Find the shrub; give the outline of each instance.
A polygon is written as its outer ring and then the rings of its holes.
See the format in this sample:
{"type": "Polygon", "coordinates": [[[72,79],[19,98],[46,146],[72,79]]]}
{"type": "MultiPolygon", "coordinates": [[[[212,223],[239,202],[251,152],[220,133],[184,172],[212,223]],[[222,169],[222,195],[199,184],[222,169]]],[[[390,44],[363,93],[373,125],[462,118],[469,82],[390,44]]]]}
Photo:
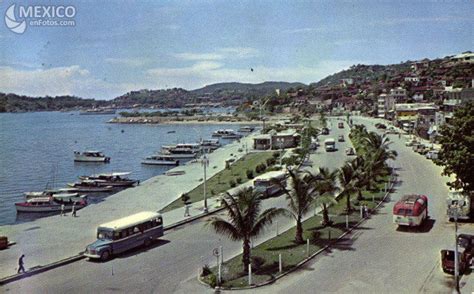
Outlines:
{"type": "Polygon", "coordinates": [[[260,269],[265,262],[265,259],[261,257],[257,256],[252,256],[251,258],[252,270],[257,271],[260,269]]]}
{"type": "Polygon", "coordinates": [[[208,266],[207,264],[202,267],[201,277],[204,277],[212,273],[212,271],[210,269],[209,264],[208,266]]]}
{"type": "Polygon", "coordinates": [[[273,158],[275,159],[279,157],[280,156],[280,152],[274,152],[272,155],[273,158]]]}
{"type": "Polygon", "coordinates": [[[241,177],[237,177],[236,179],[236,183],[239,184],[243,183],[242,182],[242,178],[241,177]]]}
{"type": "Polygon", "coordinates": [[[234,188],[236,185],[236,183],[233,179],[229,181],[229,184],[231,188],[234,188]]]}
{"type": "Polygon", "coordinates": [[[253,171],[249,169],[246,170],[246,175],[248,179],[252,179],[254,178],[253,171]]]}
{"type": "Polygon", "coordinates": [[[208,277],[208,281],[210,286],[213,288],[215,288],[217,285],[217,278],[215,274],[210,274],[208,277]]]}

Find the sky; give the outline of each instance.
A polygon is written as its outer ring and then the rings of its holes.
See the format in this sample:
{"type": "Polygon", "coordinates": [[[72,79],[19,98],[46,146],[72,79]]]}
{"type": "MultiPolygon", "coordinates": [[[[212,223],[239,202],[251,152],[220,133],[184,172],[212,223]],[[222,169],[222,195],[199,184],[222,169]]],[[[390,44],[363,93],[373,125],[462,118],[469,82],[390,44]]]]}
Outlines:
{"type": "Polygon", "coordinates": [[[0,92],[36,96],[76,95],[84,98],[111,99],[133,90],[181,87],[189,90],[219,82],[239,82],[260,83],[266,81],[281,81],[311,83],[356,64],[393,64],[408,60],[443,57],[474,49],[474,1],[386,1],[208,1],[57,1],[37,0],[33,2],[0,0],[0,17],[4,18],[8,8],[15,4],[15,21],[27,20],[26,32],[17,35],[7,27],[7,21],[0,21],[0,92]],[[21,18],[20,9],[35,5],[46,6],[74,6],[73,26],[34,26],[29,23],[31,16],[21,18]]]}

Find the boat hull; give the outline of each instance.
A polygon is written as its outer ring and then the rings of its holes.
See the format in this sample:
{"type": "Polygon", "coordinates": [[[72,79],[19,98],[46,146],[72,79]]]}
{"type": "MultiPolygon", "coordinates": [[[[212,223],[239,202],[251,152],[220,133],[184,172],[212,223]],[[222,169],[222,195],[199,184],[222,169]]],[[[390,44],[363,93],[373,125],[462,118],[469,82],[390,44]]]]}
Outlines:
{"type": "Polygon", "coordinates": [[[77,156],[79,157],[75,157],[74,160],[76,162],[96,162],[105,163],[110,161],[110,158],[106,157],[93,157],[77,156]]]}
{"type": "MultiPolygon", "coordinates": [[[[56,212],[60,212],[61,210],[61,205],[59,204],[37,205],[30,205],[23,203],[15,203],[15,205],[17,212],[34,213],[41,213],[56,212]]],[[[83,208],[87,205],[85,204],[76,204],[75,209],[78,210],[83,208]]],[[[72,209],[72,203],[71,205],[67,204],[69,205],[65,205],[65,211],[71,211],[72,209]]]]}
{"type": "Polygon", "coordinates": [[[146,165],[158,165],[171,166],[175,166],[179,165],[179,161],[177,160],[174,161],[170,160],[144,160],[140,163],[146,165]]]}

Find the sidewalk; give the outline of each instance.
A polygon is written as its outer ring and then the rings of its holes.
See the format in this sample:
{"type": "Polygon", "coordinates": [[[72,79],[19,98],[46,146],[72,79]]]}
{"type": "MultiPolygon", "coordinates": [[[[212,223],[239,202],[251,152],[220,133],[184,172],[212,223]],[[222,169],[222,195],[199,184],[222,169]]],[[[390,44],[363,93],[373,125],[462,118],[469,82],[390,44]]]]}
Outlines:
{"type": "MultiPolygon", "coordinates": [[[[26,269],[42,266],[77,255],[84,250],[86,246],[95,240],[97,225],[142,211],[147,210],[159,211],[175,200],[180,198],[181,194],[190,191],[202,183],[203,171],[201,164],[197,162],[177,167],[171,170],[184,170],[186,174],[179,176],[172,176],[160,175],[143,182],[139,186],[125,190],[110,196],[99,203],[87,206],[77,212],[78,217],[74,218],[70,215],[46,217],[30,222],[0,227],[0,234],[8,237],[10,242],[17,242],[7,249],[0,251],[0,279],[9,276],[16,274],[18,266],[18,258],[23,254],[26,269]]],[[[225,160],[232,158],[238,159],[246,154],[238,151],[246,143],[251,146],[253,134],[219,149],[209,155],[210,164],[208,170],[208,178],[225,168],[225,160]]],[[[167,226],[184,220],[184,208],[164,214],[164,225],[167,226]]],[[[191,211],[191,216],[202,212],[202,204],[195,204],[191,211]]],[[[215,207],[215,200],[209,199],[209,208],[215,207]]]]}

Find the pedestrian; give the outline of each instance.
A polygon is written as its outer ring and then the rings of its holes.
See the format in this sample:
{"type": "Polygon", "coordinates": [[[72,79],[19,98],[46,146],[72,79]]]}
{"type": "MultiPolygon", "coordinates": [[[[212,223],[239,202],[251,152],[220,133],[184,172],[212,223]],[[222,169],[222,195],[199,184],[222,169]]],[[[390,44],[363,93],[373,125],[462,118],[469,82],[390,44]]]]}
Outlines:
{"type": "Polygon", "coordinates": [[[26,255],[22,254],[21,257],[20,257],[18,262],[19,266],[17,273],[20,273],[20,271],[24,273],[26,272],[24,266],[24,262],[23,260],[25,256],[26,255]]]}
{"type": "Polygon", "coordinates": [[[364,205],[364,216],[367,217],[368,217],[368,209],[367,205],[364,205]]]}
{"type": "Polygon", "coordinates": [[[75,217],[76,217],[76,202],[74,202],[72,206],[72,216],[75,217]]]}
{"type": "Polygon", "coordinates": [[[65,206],[63,202],[61,205],[61,216],[65,216],[65,206]]]}

